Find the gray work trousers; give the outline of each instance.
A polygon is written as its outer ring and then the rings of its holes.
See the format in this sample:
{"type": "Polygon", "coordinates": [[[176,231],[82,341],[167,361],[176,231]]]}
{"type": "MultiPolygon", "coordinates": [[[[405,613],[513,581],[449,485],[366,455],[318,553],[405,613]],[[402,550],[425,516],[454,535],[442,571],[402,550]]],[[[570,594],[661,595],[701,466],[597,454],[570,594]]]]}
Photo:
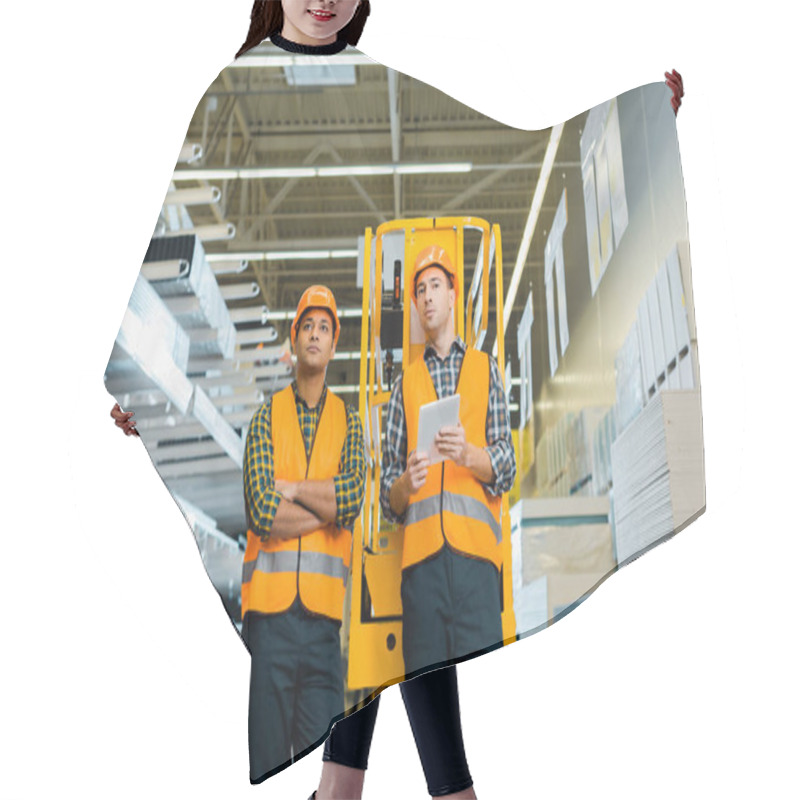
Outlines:
{"type": "Polygon", "coordinates": [[[323,741],[329,732],[331,721],[344,712],[343,677],[339,630],[341,623],[307,612],[297,600],[287,611],[275,614],[247,613],[243,626],[243,637],[251,654],[251,672],[248,728],[251,784],[259,783],[282,769],[323,741]]]}
{"type": "Polygon", "coordinates": [[[458,553],[445,543],[444,547],[431,558],[403,570],[401,585],[403,617],[403,652],[407,679],[424,670],[460,661],[469,656],[489,651],[502,645],[501,600],[500,574],[491,562],[458,553]]]}

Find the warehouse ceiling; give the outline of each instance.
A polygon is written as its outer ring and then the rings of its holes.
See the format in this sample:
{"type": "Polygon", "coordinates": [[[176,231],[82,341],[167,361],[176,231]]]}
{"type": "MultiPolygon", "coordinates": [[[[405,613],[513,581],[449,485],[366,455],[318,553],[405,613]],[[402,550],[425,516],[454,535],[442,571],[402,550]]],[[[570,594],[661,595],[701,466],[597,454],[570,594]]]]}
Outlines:
{"type": "MultiPolygon", "coordinates": [[[[333,290],[340,310],[361,309],[361,289],[357,288],[357,237],[385,222],[399,218],[471,215],[499,224],[502,233],[504,286],[509,286],[550,137],[550,130],[531,132],[512,129],[480,114],[434,88],[359,57],[360,63],[344,65],[322,77],[314,67],[286,65],[287,53],[266,42],[219,74],[196,109],[185,143],[199,145],[201,157],[176,165],[175,189],[215,186],[220,190],[220,201],[177,208],[164,205],[161,231],[231,223],[235,228],[234,238],[203,241],[213,267],[213,257],[317,251],[351,251],[346,257],[247,258],[247,266],[239,273],[216,273],[239,334],[273,325],[278,345],[288,337],[290,323],[279,312],[292,312],[302,291],[311,283],[324,283],[333,290]],[[472,163],[471,171],[456,173],[345,175],[337,177],[231,177],[190,179],[189,171],[275,169],[341,166],[447,164],[455,162],[472,163]],[[234,285],[257,283],[257,295],[233,300],[234,285]],[[265,305],[270,316],[260,315],[265,305]]],[[[580,117],[565,126],[523,271],[506,336],[508,355],[515,373],[517,324],[531,288],[543,287],[542,262],[545,240],[563,190],[581,193],[580,117]]],[[[171,490],[195,504],[227,533],[238,537],[244,530],[240,472],[220,449],[195,471],[178,459],[159,469],[171,490]]],[[[358,359],[341,359],[330,364],[327,380],[333,388],[358,384],[358,359]]],[[[361,318],[344,316],[338,351],[360,351],[361,318]]],[[[238,431],[259,405],[252,397],[244,405],[222,412],[238,431]]],[[[545,315],[543,291],[534,291],[534,315],[545,315]]],[[[143,429],[146,443],[164,447],[166,433],[154,442],[148,440],[143,429]]],[[[346,392],[343,399],[356,404],[358,394],[346,392]]],[[[136,412],[146,424],[149,406],[136,412]]],[[[520,78],[522,102],[529,84],[520,78]]],[[[464,265],[469,282],[472,265],[464,265]]]]}
{"type": "MultiPolygon", "coordinates": [[[[355,82],[351,87],[290,86],[285,67],[244,67],[225,70],[210,87],[191,122],[186,140],[203,146],[202,167],[291,167],[435,162],[471,162],[478,168],[469,173],[416,175],[208,181],[223,191],[218,205],[191,207],[192,222],[201,226],[224,220],[237,226],[234,240],[207,243],[208,253],[301,250],[354,249],[365,229],[396,218],[469,214],[501,225],[505,257],[504,284],[510,277],[551,131],[523,132],[495,122],[432,87],[376,64],[354,66],[355,82]],[[397,114],[391,112],[390,83],[396,79],[397,114]]],[[[356,287],[357,259],[311,260],[251,261],[245,273],[219,278],[221,284],[255,280],[262,290],[258,298],[230,302],[231,307],[265,303],[271,311],[293,309],[302,291],[313,282],[324,282],[333,290],[340,308],[361,308],[361,290],[356,287]]],[[[557,163],[529,256],[529,268],[540,267],[545,235],[563,189],[562,171],[580,184],[578,127],[565,130],[558,156],[568,153],[569,165],[557,163]]],[[[357,317],[344,320],[339,350],[359,349],[361,319],[357,317]]],[[[330,383],[357,384],[357,363],[336,362],[340,369],[330,383]]],[[[284,55],[283,51],[266,43],[239,60],[245,63],[255,55],[284,55]]],[[[288,334],[288,322],[274,322],[282,339],[288,334]]],[[[515,305],[521,311],[528,293],[519,290],[515,305]]]]}

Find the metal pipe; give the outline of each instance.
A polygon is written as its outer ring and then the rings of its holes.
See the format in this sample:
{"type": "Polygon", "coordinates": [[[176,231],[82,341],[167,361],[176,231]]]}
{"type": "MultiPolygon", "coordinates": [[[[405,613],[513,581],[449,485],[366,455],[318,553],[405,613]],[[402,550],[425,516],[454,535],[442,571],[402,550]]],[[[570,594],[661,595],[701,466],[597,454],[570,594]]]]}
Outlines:
{"type": "Polygon", "coordinates": [[[249,263],[246,259],[238,259],[234,257],[230,259],[216,261],[210,264],[215,275],[238,274],[244,271],[247,267],[249,263]]]}
{"type": "Polygon", "coordinates": [[[185,143],[181,148],[178,159],[178,163],[192,163],[201,159],[202,155],[202,146],[197,143],[185,143]]]}
{"type": "Polygon", "coordinates": [[[185,278],[189,271],[190,267],[189,261],[184,259],[175,259],[173,260],[157,261],[144,263],[141,268],[141,275],[149,281],[155,281],[185,278]]]}
{"type": "Polygon", "coordinates": [[[229,222],[216,225],[204,225],[195,227],[194,232],[202,242],[234,239],[236,231],[234,224],[229,222]]]}
{"type": "Polygon", "coordinates": [[[219,188],[215,186],[203,186],[192,188],[170,190],[165,197],[164,205],[182,205],[186,206],[218,203],[221,198],[221,192],[219,188]]]}
{"type": "Polygon", "coordinates": [[[258,322],[263,325],[268,321],[269,308],[265,305],[253,306],[229,310],[230,318],[234,324],[242,324],[258,322]]]}
{"type": "Polygon", "coordinates": [[[274,327],[270,325],[261,328],[236,331],[236,338],[237,344],[241,345],[273,342],[277,339],[278,335],[274,327]]]}
{"type": "Polygon", "coordinates": [[[258,284],[254,282],[249,283],[231,284],[219,287],[223,297],[226,301],[248,299],[256,297],[261,292],[258,284]]]}

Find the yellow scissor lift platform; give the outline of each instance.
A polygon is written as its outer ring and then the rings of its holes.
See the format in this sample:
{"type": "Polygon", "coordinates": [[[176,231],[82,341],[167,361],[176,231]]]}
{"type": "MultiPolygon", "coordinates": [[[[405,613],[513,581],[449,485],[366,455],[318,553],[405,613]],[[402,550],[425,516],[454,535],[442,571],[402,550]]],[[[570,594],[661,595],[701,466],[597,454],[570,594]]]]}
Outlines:
{"type": "MultiPolygon", "coordinates": [[[[403,528],[383,520],[380,505],[381,446],[385,407],[390,399],[392,377],[397,377],[424,349],[424,334],[412,298],[409,277],[419,251],[435,243],[454,256],[460,290],[455,308],[455,329],[468,345],[482,349],[490,318],[491,279],[493,271],[498,365],[505,381],[501,234],[499,226],[475,217],[446,217],[395,220],[365,231],[362,258],[364,279],[363,286],[359,410],[367,436],[367,475],[363,511],[355,527],[349,614],[345,616],[349,631],[347,690],[361,695],[404,679],[405,671],[402,653],[401,558],[403,546],[403,528]],[[465,233],[477,254],[465,310],[464,306],[465,268],[465,233]],[[387,255],[394,261],[388,292],[383,263],[387,255]],[[391,357],[402,347],[401,364],[391,357]]],[[[502,627],[505,644],[517,639],[513,608],[510,529],[508,495],[502,497],[503,604],[502,627]]]]}

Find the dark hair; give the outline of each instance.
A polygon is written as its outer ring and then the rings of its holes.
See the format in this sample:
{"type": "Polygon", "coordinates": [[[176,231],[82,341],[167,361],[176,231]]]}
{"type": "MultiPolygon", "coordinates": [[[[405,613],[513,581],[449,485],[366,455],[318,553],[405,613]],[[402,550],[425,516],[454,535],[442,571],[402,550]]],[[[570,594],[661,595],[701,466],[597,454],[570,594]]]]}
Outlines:
{"type": "Polygon", "coordinates": [[[426,267],[414,276],[414,294],[416,294],[418,278],[423,272],[432,267],[438,268],[447,278],[449,289],[454,289],[455,286],[452,274],[440,264],[436,263],[431,263],[426,267]]]}
{"type": "MultiPolygon", "coordinates": [[[[249,30],[245,41],[234,58],[239,57],[276,33],[281,33],[284,22],[283,10],[280,0],[255,0],[251,12],[251,21],[249,30]]],[[[346,39],[348,44],[354,46],[358,43],[368,16],[370,12],[370,0],[361,0],[353,17],[347,25],[339,31],[337,39],[346,39]]]]}

